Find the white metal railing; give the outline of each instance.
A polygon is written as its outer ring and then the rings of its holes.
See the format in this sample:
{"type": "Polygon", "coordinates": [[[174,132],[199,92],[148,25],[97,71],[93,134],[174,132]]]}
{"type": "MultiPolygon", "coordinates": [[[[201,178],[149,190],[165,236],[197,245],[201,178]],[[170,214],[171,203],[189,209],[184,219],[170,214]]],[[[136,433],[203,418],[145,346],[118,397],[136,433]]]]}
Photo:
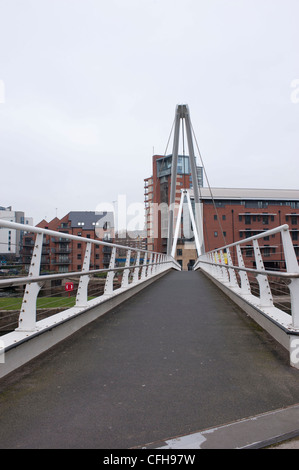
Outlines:
{"type": "Polygon", "coordinates": [[[299,268],[296,254],[290,234],[288,225],[283,225],[274,229],[263,232],[258,235],[236,242],[204,254],[198,258],[194,266],[195,270],[200,268],[221,283],[263,311],[268,313],[274,310],[279,315],[271,316],[279,323],[282,317],[281,326],[285,328],[290,328],[290,332],[299,329],[299,268]],[[274,245],[265,244],[265,240],[275,240],[274,245]],[[280,315],[279,311],[290,315],[280,315]],[[286,317],[290,319],[285,321],[286,317]]]}
{"type": "MultiPolygon", "coordinates": [[[[37,302],[42,289],[47,282],[65,280],[74,282],[74,290],[67,295],[73,295],[73,303],[72,308],[81,308],[95,306],[104,299],[121,292],[147,280],[171,268],[181,270],[180,265],[171,257],[164,254],[83,237],[41,228],[10,222],[0,219],[0,235],[3,228],[12,231],[21,231],[24,235],[35,234],[34,244],[31,244],[33,251],[30,261],[28,273],[24,270],[24,266],[21,261],[18,265],[21,272],[18,276],[0,276],[0,288],[1,300],[5,299],[5,291],[10,288],[23,289],[21,305],[19,311],[18,325],[15,331],[35,331],[37,326],[37,302]],[[41,273],[43,251],[46,247],[46,254],[50,255],[47,242],[43,243],[45,236],[52,237],[61,241],[78,242],[85,245],[84,257],[82,257],[82,268],[71,272],[51,273],[41,273]],[[109,268],[99,269],[90,269],[91,253],[96,246],[109,247],[111,252],[109,268]],[[120,250],[125,256],[125,262],[123,266],[118,262],[120,250]],[[90,283],[92,279],[96,285],[94,293],[90,291],[90,283]],[[105,276],[102,279],[96,276],[105,276]]],[[[8,309],[3,308],[3,303],[0,302],[0,318],[6,315],[8,319],[11,308],[11,302],[8,309]]],[[[51,296],[44,299],[51,305],[51,296]]],[[[60,262],[69,264],[69,261],[63,258],[60,262]]],[[[70,249],[63,253],[70,254],[70,249]]],[[[61,290],[57,296],[62,296],[61,290]]],[[[52,298],[57,298],[55,292],[52,298]]]]}

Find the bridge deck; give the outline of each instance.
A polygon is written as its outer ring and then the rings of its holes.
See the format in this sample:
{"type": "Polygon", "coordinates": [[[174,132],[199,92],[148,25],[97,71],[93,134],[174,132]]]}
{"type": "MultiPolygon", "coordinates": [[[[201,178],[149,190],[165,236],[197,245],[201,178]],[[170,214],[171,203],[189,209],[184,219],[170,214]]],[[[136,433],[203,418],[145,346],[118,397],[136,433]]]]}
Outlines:
{"type": "Polygon", "coordinates": [[[29,364],[0,382],[0,448],[101,448],[105,449],[128,448],[205,429],[294,404],[299,402],[298,371],[289,367],[289,355],[241,311],[200,272],[182,272],[172,271],[149,287],[29,364]]]}

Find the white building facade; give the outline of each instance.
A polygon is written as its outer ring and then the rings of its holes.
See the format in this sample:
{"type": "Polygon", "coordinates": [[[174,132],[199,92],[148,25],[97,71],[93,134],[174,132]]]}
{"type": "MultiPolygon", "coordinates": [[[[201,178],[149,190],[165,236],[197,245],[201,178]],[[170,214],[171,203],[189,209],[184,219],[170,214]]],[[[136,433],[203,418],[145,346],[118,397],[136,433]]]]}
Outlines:
{"type": "MultiPolygon", "coordinates": [[[[13,230],[6,228],[0,228],[0,255],[4,258],[10,255],[16,257],[20,257],[20,251],[22,247],[22,240],[24,233],[23,231],[19,231],[13,230]]],[[[21,211],[14,211],[11,206],[5,207],[0,206],[0,219],[12,222],[25,224],[29,225],[33,225],[33,218],[25,217],[25,213],[21,211]]]]}

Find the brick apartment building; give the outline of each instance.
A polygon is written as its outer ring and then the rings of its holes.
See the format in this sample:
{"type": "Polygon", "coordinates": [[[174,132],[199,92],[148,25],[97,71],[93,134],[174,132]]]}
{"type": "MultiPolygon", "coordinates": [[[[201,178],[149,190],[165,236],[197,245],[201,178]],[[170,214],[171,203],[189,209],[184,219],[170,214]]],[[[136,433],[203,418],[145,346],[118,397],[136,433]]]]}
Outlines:
{"type": "MultiPolygon", "coordinates": [[[[269,189],[212,188],[213,201],[208,188],[202,188],[201,193],[203,212],[203,227],[206,252],[231,243],[248,238],[285,224],[289,225],[291,236],[297,257],[299,260],[299,190],[269,189]]],[[[280,266],[282,256],[280,234],[275,234],[263,238],[262,247],[265,265],[270,268],[276,268],[280,266]]],[[[252,247],[247,249],[246,254],[250,265],[255,266],[252,247]]]]}
{"type": "MultiPolygon", "coordinates": [[[[205,252],[263,232],[284,224],[289,224],[292,240],[299,260],[299,190],[220,188],[210,188],[203,187],[201,173],[198,167],[203,231],[205,247],[205,252]]],[[[171,166],[171,157],[153,156],[153,176],[145,179],[145,204],[148,240],[148,244],[155,250],[166,253],[168,216],[167,212],[159,211],[158,216],[154,211],[154,204],[169,203],[171,166]]],[[[263,238],[262,251],[266,260],[265,265],[270,268],[278,267],[281,262],[281,247],[280,234],[263,238]]],[[[186,269],[191,268],[197,257],[193,240],[181,237],[178,241],[176,252],[176,260],[186,269]]],[[[179,204],[181,194],[180,189],[190,188],[190,195],[192,200],[192,182],[190,173],[186,164],[184,169],[183,165],[179,165],[176,186],[176,203],[179,204]]],[[[246,251],[247,265],[255,265],[253,251],[249,246],[246,251]]]]}
{"type": "MultiPolygon", "coordinates": [[[[100,213],[91,212],[75,211],[69,213],[60,219],[56,217],[49,222],[43,220],[36,226],[38,227],[56,231],[66,234],[74,235],[92,239],[103,240],[109,242],[113,242],[114,238],[114,222],[112,213],[100,213]]],[[[81,270],[85,252],[86,243],[76,241],[69,239],[44,235],[43,248],[41,263],[41,272],[71,272],[81,270]]],[[[90,269],[97,269],[108,268],[110,260],[111,250],[110,246],[103,246],[92,244],[91,251],[90,269]]],[[[26,233],[23,238],[22,260],[25,265],[29,266],[34,245],[34,234],[26,233]]]]}
{"type": "MultiPolygon", "coordinates": [[[[163,156],[157,155],[153,155],[153,175],[144,180],[145,207],[146,219],[147,241],[148,249],[154,251],[166,253],[167,242],[168,216],[167,210],[164,210],[169,203],[170,198],[171,172],[172,155],[163,156]],[[157,211],[157,205],[161,210],[157,211]]],[[[185,155],[178,155],[178,162],[176,188],[176,195],[175,202],[179,204],[181,196],[181,189],[187,189],[192,188],[192,181],[189,161],[189,157],[185,155]]],[[[197,166],[198,182],[199,186],[203,187],[203,175],[202,168],[197,166]]]]}

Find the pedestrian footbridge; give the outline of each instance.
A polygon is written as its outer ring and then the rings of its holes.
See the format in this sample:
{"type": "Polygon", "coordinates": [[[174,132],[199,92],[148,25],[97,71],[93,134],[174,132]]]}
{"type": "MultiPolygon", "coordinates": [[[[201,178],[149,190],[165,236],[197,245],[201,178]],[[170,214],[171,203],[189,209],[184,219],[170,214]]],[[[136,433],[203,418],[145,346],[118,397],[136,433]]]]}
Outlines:
{"type": "MultiPolygon", "coordinates": [[[[297,358],[298,337],[297,299],[298,265],[286,225],[275,229],[281,234],[285,257],[285,268],[279,272],[265,270],[259,246],[259,235],[246,240],[246,248],[251,242],[256,256],[256,269],[246,268],[240,242],[200,256],[193,271],[183,271],[171,256],[140,251],[112,244],[110,265],[108,270],[89,270],[89,256],[91,243],[109,245],[101,241],[80,238],[80,242],[86,244],[85,263],[81,272],[39,275],[44,236],[50,232],[36,227],[25,228],[36,234],[30,270],[26,276],[8,277],[0,281],[2,291],[15,290],[22,298],[16,325],[11,327],[15,310],[1,308],[2,324],[0,374],[1,448],[98,448],[107,449],[154,448],[242,448],[266,445],[280,438],[299,434],[298,411],[299,396],[297,358]],[[62,280],[75,284],[71,296],[72,304],[55,312],[40,307],[39,301],[43,299],[49,304],[59,297],[52,282],[62,280]],[[119,249],[126,250],[126,262],[120,266],[117,253],[119,249]],[[51,289],[52,294],[42,295],[44,289],[51,289]]],[[[19,224],[1,221],[0,225],[16,230],[25,229],[19,224]]],[[[51,232],[51,236],[77,238],[71,235],[51,232]]]]}

